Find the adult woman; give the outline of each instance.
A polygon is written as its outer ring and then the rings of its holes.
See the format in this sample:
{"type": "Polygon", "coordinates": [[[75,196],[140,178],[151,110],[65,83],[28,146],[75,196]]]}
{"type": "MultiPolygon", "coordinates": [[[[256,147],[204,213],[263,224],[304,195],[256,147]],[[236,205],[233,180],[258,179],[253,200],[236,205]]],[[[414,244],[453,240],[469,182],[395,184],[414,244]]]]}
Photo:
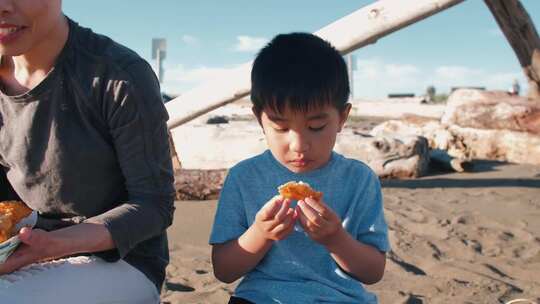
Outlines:
{"type": "Polygon", "coordinates": [[[167,114],[162,103],[158,82],[149,65],[135,53],[109,39],[80,26],[63,15],[60,0],[1,0],[0,5],[0,149],[0,199],[20,199],[39,213],[36,229],[22,229],[19,234],[22,244],[0,268],[0,298],[7,303],[26,303],[37,297],[44,303],[159,303],[159,290],[164,279],[168,253],[165,230],[172,222],[174,190],[166,124],[167,114]],[[56,259],[52,262],[39,262],[56,259]]]}

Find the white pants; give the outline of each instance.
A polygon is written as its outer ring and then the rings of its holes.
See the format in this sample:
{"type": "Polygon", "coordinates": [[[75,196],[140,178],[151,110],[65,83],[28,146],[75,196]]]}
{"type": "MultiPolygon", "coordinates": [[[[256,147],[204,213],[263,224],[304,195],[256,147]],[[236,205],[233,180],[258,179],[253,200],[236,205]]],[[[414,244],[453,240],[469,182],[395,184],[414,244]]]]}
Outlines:
{"type": "Polygon", "coordinates": [[[123,303],[146,304],[157,304],[160,300],[157,289],[145,275],[123,260],[113,263],[108,263],[99,258],[81,256],[48,262],[33,264],[7,275],[0,276],[0,304],[24,304],[28,303],[57,304],[69,303],[88,304],[119,304],[123,303]]]}

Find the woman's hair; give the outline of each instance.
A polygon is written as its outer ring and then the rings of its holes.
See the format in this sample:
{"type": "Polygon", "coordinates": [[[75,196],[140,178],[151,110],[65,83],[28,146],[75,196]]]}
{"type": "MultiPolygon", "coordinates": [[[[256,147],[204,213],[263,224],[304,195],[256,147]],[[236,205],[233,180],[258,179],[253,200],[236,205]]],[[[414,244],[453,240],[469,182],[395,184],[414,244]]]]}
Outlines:
{"type": "Polygon", "coordinates": [[[291,33],[278,35],[259,52],[253,64],[251,75],[251,98],[255,113],[259,119],[262,112],[266,107],[281,114],[287,108],[296,111],[306,112],[312,109],[331,105],[341,111],[347,102],[350,91],[347,67],[343,58],[337,50],[328,42],[314,35],[307,33],[291,33]]]}

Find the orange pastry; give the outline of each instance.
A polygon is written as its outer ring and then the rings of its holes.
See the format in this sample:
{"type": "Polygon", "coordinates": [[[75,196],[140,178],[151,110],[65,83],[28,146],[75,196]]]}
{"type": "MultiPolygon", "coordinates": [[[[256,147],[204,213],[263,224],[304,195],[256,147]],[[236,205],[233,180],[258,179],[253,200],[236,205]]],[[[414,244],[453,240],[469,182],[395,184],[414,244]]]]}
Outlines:
{"type": "Polygon", "coordinates": [[[0,243],[5,241],[10,238],[18,232],[15,229],[16,224],[22,219],[30,215],[32,210],[22,202],[18,201],[2,201],[0,204],[0,243]]]}
{"type": "Polygon", "coordinates": [[[316,200],[320,200],[324,194],[322,192],[318,192],[311,188],[309,184],[301,182],[290,181],[278,187],[278,192],[279,190],[280,195],[286,198],[297,200],[302,200],[308,197],[312,198],[316,200]]]}

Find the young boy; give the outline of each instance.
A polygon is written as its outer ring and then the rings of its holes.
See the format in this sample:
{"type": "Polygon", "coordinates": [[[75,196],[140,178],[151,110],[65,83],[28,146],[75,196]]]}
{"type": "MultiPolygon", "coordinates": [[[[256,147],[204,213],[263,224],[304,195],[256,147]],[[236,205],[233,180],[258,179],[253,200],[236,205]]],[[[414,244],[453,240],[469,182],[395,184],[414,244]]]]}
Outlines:
{"type": "Polygon", "coordinates": [[[343,58],[330,44],[311,34],[294,33],[275,37],[258,55],[253,65],[251,98],[254,112],[264,132],[269,149],[261,154],[241,162],[230,170],[221,193],[210,242],[213,246],[212,259],[215,276],[223,282],[229,283],[245,276],[228,303],[377,303],[376,296],[364,290],[360,283],[373,284],[382,278],[385,266],[385,252],[389,250],[386,225],[383,214],[380,186],[377,176],[362,162],[346,158],[333,151],[337,134],[341,131],[350,111],[347,69],[343,58]],[[298,201],[294,208],[291,201],[277,195],[277,188],[288,181],[303,181],[324,195],[319,201],[309,198],[298,201]]]}

